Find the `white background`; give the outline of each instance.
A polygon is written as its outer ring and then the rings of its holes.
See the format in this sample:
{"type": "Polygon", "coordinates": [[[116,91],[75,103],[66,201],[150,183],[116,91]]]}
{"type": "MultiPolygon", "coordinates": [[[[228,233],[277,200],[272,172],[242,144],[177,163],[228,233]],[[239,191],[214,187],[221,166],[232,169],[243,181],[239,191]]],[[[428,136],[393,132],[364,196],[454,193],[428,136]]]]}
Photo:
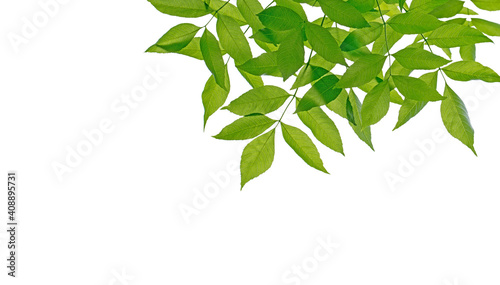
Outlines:
{"type": "MultiPolygon", "coordinates": [[[[0,122],[1,128],[0,173],[5,179],[8,170],[17,170],[19,174],[19,279],[6,277],[6,233],[0,232],[0,284],[86,284],[373,284],[395,285],[438,284],[500,284],[500,198],[498,134],[500,84],[450,82],[451,87],[467,102],[476,134],[477,158],[459,142],[447,134],[436,139],[431,134],[444,132],[437,103],[431,104],[400,130],[392,132],[399,108],[393,106],[385,119],[373,128],[374,153],[358,139],[344,120],[332,114],[343,136],[346,158],[318,144],[330,176],[309,167],[286,145],[278,131],[275,160],[271,169],[239,191],[239,174],[228,170],[239,163],[242,143],[219,141],[210,137],[235,118],[223,110],[212,117],[203,133],[201,92],[209,74],[203,62],[177,55],[144,54],[144,50],[181,19],[162,14],[145,1],[67,1],[17,49],[9,40],[13,33],[21,36],[25,18],[30,22],[43,11],[37,0],[10,1],[0,3],[0,122]],[[67,150],[86,140],[82,132],[96,129],[104,118],[111,121],[114,127],[81,163],[59,181],[53,169],[54,162],[65,163],[67,150]],[[140,87],[148,76],[148,68],[168,73],[124,119],[110,108],[121,97],[140,87]],[[286,283],[283,277],[293,265],[316,266],[312,260],[322,239],[335,241],[339,246],[297,283],[286,283]],[[184,218],[178,207],[191,207],[200,190],[214,186],[214,174],[230,181],[194,215],[184,218]],[[386,177],[388,172],[401,177],[392,188],[386,177]],[[424,153],[417,145],[425,141],[430,150],[424,153]],[[402,161],[409,161],[410,169],[402,169],[402,161]]],[[[482,44],[478,49],[478,61],[500,71],[499,47],[493,44],[482,44]]],[[[233,69],[231,99],[250,88],[233,69]]],[[[0,196],[0,222],[6,221],[6,193],[0,196]]],[[[204,26],[208,18],[204,17],[191,22],[204,26]]],[[[302,127],[295,118],[288,116],[285,121],[302,127]]],[[[494,19],[499,13],[483,13],[487,19],[494,19]]]]}

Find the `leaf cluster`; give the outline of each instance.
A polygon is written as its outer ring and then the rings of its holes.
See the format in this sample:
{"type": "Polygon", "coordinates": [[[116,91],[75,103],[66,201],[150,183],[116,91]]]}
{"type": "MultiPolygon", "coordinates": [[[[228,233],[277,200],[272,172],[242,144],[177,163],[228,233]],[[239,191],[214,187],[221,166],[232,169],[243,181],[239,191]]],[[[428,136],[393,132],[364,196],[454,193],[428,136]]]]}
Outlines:
{"type": "MultiPolygon", "coordinates": [[[[383,119],[391,106],[399,106],[399,117],[394,129],[400,128],[429,104],[440,104],[442,121],[449,133],[476,153],[474,147],[474,132],[464,103],[446,80],[464,81],[479,80],[486,82],[500,82],[500,77],[496,72],[476,61],[476,45],[493,41],[488,36],[500,36],[500,25],[477,17],[478,13],[464,5],[464,1],[456,0],[273,0],[265,8],[259,0],[218,0],[148,0],[161,13],[186,18],[198,18],[207,16],[208,20],[204,26],[187,23],[181,23],[167,31],[147,52],[182,54],[203,61],[211,74],[202,93],[204,111],[204,125],[217,110],[224,109],[240,117],[222,129],[214,138],[224,140],[251,140],[243,151],[241,159],[241,187],[270,168],[274,159],[276,134],[280,131],[284,140],[303,161],[313,168],[327,173],[314,140],[300,128],[283,121],[285,113],[291,108],[316,140],[332,150],[344,155],[342,139],[335,123],[330,115],[334,113],[351,126],[355,134],[372,149],[371,126],[383,119]],[[227,103],[231,85],[228,70],[230,59],[234,60],[234,66],[250,85],[249,90],[227,103]],[[290,90],[264,83],[268,76],[294,82],[290,90]],[[315,10],[325,15],[317,19],[311,19],[307,12],[315,10]],[[393,47],[403,39],[410,43],[395,52],[393,47]],[[460,61],[452,60],[451,49],[457,49],[461,57],[460,61]],[[215,19],[215,27],[210,30],[208,24],[215,19]],[[300,88],[305,88],[303,96],[298,93],[300,88]],[[436,49],[443,55],[435,54],[436,49]]],[[[500,10],[500,0],[471,0],[480,10],[495,11],[500,10]]]]}

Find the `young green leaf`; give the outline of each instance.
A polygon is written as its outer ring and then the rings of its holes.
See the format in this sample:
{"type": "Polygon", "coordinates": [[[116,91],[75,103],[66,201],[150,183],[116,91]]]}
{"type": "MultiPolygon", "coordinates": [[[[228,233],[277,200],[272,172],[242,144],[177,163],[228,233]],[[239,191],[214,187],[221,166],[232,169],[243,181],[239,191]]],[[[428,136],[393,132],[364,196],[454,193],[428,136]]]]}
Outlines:
{"type": "Polygon", "coordinates": [[[410,12],[397,15],[391,18],[387,23],[397,32],[404,34],[420,34],[434,30],[444,24],[434,16],[418,11],[410,11],[410,12]]]}
{"type": "Polygon", "coordinates": [[[383,29],[383,25],[379,23],[370,23],[370,27],[365,28],[357,29],[351,32],[345,39],[340,46],[341,51],[352,51],[358,49],[371,43],[381,36],[383,29]]]}
{"type": "Polygon", "coordinates": [[[323,172],[328,173],[324,167],[318,151],[316,147],[310,138],[301,130],[295,127],[281,123],[281,128],[283,137],[286,142],[297,154],[300,157],[310,166],[319,170],[323,172]]]}
{"type": "Polygon", "coordinates": [[[435,45],[442,48],[449,48],[469,45],[478,43],[487,42],[492,42],[492,40],[487,37],[482,33],[476,29],[461,25],[457,24],[447,24],[438,28],[431,33],[427,39],[430,44],[435,45]]]}
{"type": "Polygon", "coordinates": [[[394,54],[394,56],[399,63],[406,68],[413,70],[416,69],[435,69],[440,67],[450,62],[450,61],[440,56],[434,54],[428,51],[418,48],[406,48],[401,50],[394,54]]]}
{"type": "Polygon", "coordinates": [[[373,88],[365,97],[361,108],[362,126],[364,128],[367,126],[373,125],[380,121],[387,113],[389,109],[390,103],[390,87],[387,81],[383,81],[373,88]]]}
{"type": "Polygon", "coordinates": [[[240,166],[241,176],[241,189],[251,180],[266,172],[271,166],[274,160],[275,148],[275,128],[269,132],[256,138],[245,147],[242,154],[240,166]]]}
{"type": "Polygon", "coordinates": [[[260,21],[257,15],[259,13],[263,11],[263,7],[262,6],[258,0],[237,0],[237,7],[242,15],[245,19],[251,28],[255,31],[256,31],[265,27],[264,26],[260,21]]]}
{"type": "Polygon", "coordinates": [[[194,18],[203,16],[209,14],[212,10],[207,6],[203,0],[148,0],[156,9],[163,13],[175,16],[190,18],[194,18]]]}
{"type": "Polygon", "coordinates": [[[213,138],[224,140],[244,140],[253,138],[261,134],[273,125],[276,121],[271,119],[266,116],[262,115],[254,115],[252,116],[246,116],[238,119],[229,125],[222,129],[222,131],[213,138]]]}
{"type": "Polygon", "coordinates": [[[348,95],[348,104],[352,106],[353,119],[355,123],[350,122],[351,127],[359,138],[364,142],[374,151],[374,148],[371,139],[371,130],[370,126],[363,127],[362,117],[361,116],[362,104],[352,89],[351,90],[348,95]]]}
{"type": "Polygon", "coordinates": [[[405,76],[392,76],[394,83],[402,95],[406,98],[418,101],[437,101],[442,100],[446,97],[441,96],[434,88],[429,87],[423,80],[411,77],[405,76]]]}
{"type": "Polygon", "coordinates": [[[342,0],[318,0],[323,11],[327,16],[335,22],[348,27],[357,28],[369,27],[368,23],[360,12],[353,6],[347,2],[345,2],[342,0]]]}
{"type": "Polygon", "coordinates": [[[229,17],[223,15],[218,18],[216,26],[221,45],[234,60],[236,64],[243,63],[247,61],[252,58],[252,55],[249,43],[248,42],[240,27],[236,21],[229,17]]]}
{"type": "Polygon", "coordinates": [[[454,16],[458,14],[463,8],[464,2],[459,0],[449,0],[444,4],[439,6],[432,10],[429,14],[434,16],[438,18],[449,18],[454,16]]]}
{"type": "Polygon", "coordinates": [[[253,88],[261,87],[264,86],[264,83],[261,77],[248,73],[245,71],[239,68],[237,68],[240,73],[251,86],[253,88]]]}
{"type": "Polygon", "coordinates": [[[204,115],[204,126],[205,128],[208,118],[218,110],[225,102],[227,98],[229,93],[230,87],[229,77],[226,72],[225,83],[225,88],[220,87],[216,82],[213,75],[209,78],[206,84],[202,93],[202,102],[205,110],[204,115]]]}
{"type": "Polygon", "coordinates": [[[356,121],[354,113],[354,110],[351,101],[349,97],[347,97],[346,99],[345,110],[347,119],[353,126],[357,126],[358,124],[356,121]]]}
{"type": "Polygon", "coordinates": [[[340,134],[335,124],[327,114],[320,108],[314,108],[308,111],[298,113],[298,116],[303,123],[311,130],[316,139],[331,149],[344,155],[342,142],[340,134]]]}
{"type": "Polygon", "coordinates": [[[188,45],[192,41],[196,34],[201,28],[192,24],[186,23],[182,23],[172,28],[164,35],[159,39],[156,45],[164,49],[169,52],[175,52],[179,51],[188,45]]]}
{"type": "Polygon", "coordinates": [[[295,12],[291,9],[286,7],[278,6],[274,6],[266,9],[259,13],[258,16],[263,25],[267,27],[272,30],[281,31],[296,29],[299,29],[303,24],[304,20],[295,12]]]}
{"type": "MultiPolygon", "coordinates": [[[[406,98],[404,101],[400,109],[397,123],[393,130],[396,130],[418,114],[427,104],[429,102],[423,101],[418,101],[406,98]]],[[[420,79],[426,83],[430,88],[437,89],[438,74],[438,70],[434,72],[428,73],[421,76],[420,79]]]]}
{"type": "Polygon", "coordinates": [[[486,67],[479,63],[474,61],[462,61],[458,62],[455,62],[443,68],[443,70],[447,76],[454,80],[460,81],[481,80],[487,82],[500,82],[500,76],[494,71],[490,68],[486,67]]]}
{"type": "Polygon", "coordinates": [[[410,11],[418,11],[424,13],[428,13],[435,9],[435,8],[444,4],[450,0],[412,0],[410,6],[410,11]]]}
{"type": "Polygon", "coordinates": [[[200,47],[202,55],[206,65],[213,75],[217,84],[223,88],[226,88],[225,85],[226,70],[224,62],[223,63],[222,53],[218,42],[214,35],[206,28],[200,41],[200,47]]]}
{"type": "Polygon", "coordinates": [[[304,66],[299,73],[299,74],[291,89],[296,89],[300,87],[304,86],[315,81],[319,79],[329,72],[329,71],[321,67],[309,64],[304,66]]]}
{"type": "Polygon", "coordinates": [[[307,21],[307,16],[301,4],[291,0],[275,0],[274,2],[279,6],[286,7],[292,10],[296,13],[305,21],[307,21]]]}
{"type": "Polygon", "coordinates": [[[500,10],[500,2],[497,0],[472,0],[473,3],[479,8],[485,10],[491,11],[495,11],[500,10]]]}
{"type": "Polygon", "coordinates": [[[477,18],[472,18],[471,21],[472,25],[474,26],[480,31],[488,35],[493,36],[500,36],[500,24],[477,18]]]}
{"type": "Polygon", "coordinates": [[[315,24],[306,23],[305,30],[309,43],[312,47],[320,56],[329,61],[333,63],[337,63],[341,64],[346,65],[346,63],[338,44],[331,34],[327,29],[315,24]]]}
{"type": "Polygon", "coordinates": [[[255,58],[249,60],[243,64],[236,67],[242,70],[247,72],[253,75],[261,76],[262,75],[269,75],[276,76],[280,77],[281,75],[278,68],[277,57],[276,52],[269,53],[265,53],[255,58]]]}
{"type": "Polygon", "coordinates": [[[339,80],[335,75],[326,75],[321,79],[314,84],[311,88],[304,96],[300,102],[297,107],[296,112],[300,112],[307,111],[315,107],[325,105],[334,100],[335,100],[342,90],[343,89],[335,88],[335,86],[339,80]]]}
{"type": "Polygon", "coordinates": [[[292,31],[289,35],[281,44],[277,52],[277,62],[279,70],[283,77],[284,81],[297,72],[301,68],[304,63],[304,59],[305,53],[303,40],[302,35],[299,31],[292,31]]]}
{"type": "Polygon", "coordinates": [[[361,116],[360,116],[362,105],[357,96],[352,91],[348,93],[344,89],[337,99],[327,104],[328,108],[340,116],[347,119],[351,127],[357,136],[364,142],[373,150],[373,145],[371,141],[371,128],[369,127],[362,129],[361,122],[361,116]]]}
{"type": "Polygon", "coordinates": [[[475,61],[476,59],[476,46],[474,45],[466,45],[468,46],[464,46],[460,47],[460,52],[461,58],[465,61],[475,61]]]}
{"type": "Polygon", "coordinates": [[[376,1],[374,0],[348,0],[347,2],[353,6],[359,11],[362,13],[365,13],[373,9],[376,4],[376,1]]]}
{"type": "Polygon", "coordinates": [[[290,95],[284,90],[275,86],[268,85],[266,86],[260,87],[252,89],[231,102],[228,106],[223,108],[242,116],[253,114],[266,114],[276,110],[282,105],[290,95]]]}
{"type": "MultiPolygon", "coordinates": [[[[180,50],[175,52],[175,53],[185,55],[199,60],[203,60],[203,56],[201,52],[200,45],[200,38],[194,38],[187,46],[180,50]]],[[[146,50],[146,52],[153,53],[170,53],[170,52],[163,48],[155,44],[146,50]]]]}
{"type": "Polygon", "coordinates": [[[338,89],[339,88],[357,87],[369,82],[377,76],[381,71],[385,62],[386,57],[381,55],[375,54],[369,54],[361,57],[349,67],[345,73],[337,84],[338,89]]]}
{"type": "Polygon", "coordinates": [[[473,151],[474,154],[477,155],[474,146],[474,131],[471,125],[467,110],[463,102],[455,92],[446,84],[445,93],[446,99],[442,101],[441,106],[441,114],[443,122],[446,128],[451,135],[459,140],[473,151]]]}

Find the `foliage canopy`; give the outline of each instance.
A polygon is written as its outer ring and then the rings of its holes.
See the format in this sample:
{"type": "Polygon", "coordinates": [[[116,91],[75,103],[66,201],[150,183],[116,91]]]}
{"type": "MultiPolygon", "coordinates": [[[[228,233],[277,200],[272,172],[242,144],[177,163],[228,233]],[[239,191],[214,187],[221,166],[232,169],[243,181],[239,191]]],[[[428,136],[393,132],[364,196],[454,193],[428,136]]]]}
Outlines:
{"type": "MultiPolygon", "coordinates": [[[[208,22],[203,26],[183,22],[168,30],[147,52],[182,54],[203,61],[211,74],[202,93],[205,126],[210,116],[221,108],[241,117],[224,128],[214,137],[223,140],[251,140],[243,151],[241,159],[241,187],[270,168],[274,159],[276,134],[278,125],[285,142],[310,166],[328,174],[314,141],[301,129],[283,122],[284,115],[291,105],[299,119],[310,131],[316,140],[332,150],[344,155],[341,137],[336,125],[327,112],[332,111],[347,121],[360,139],[373,149],[370,126],[379,122],[387,113],[391,105],[399,105],[399,117],[394,129],[398,129],[415,116],[429,103],[440,103],[442,120],[448,132],[474,152],[474,134],[465,105],[446,80],[500,82],[500,76],[493,70],[475,61],[477,44],[493,41],[487,36],[500,36],[500,25],[477,17],[478,13],[464,6],[464,1],[452,0],[274,0],[265,7],[257,0],[227,0],[148,0],[162,13],[185,18],[197,18],[209,15],[208,22]],[[227,104],[230,87],[228,64],[232,57],[235,66],[252,88],[227,104]],[[266,85],[263,79],[266,75],[294,81],[289,92],[278,86],[266,85]],[[403,38],[412,40],[411,44],[394,52],[392,47],[403,38]],[[318,10],[325,16],[310,20],[306,11],[318,10]],[[461,61],[452,61],[450,49],[459,49],[461,61]],[[209,31],[208,24],[216,18],[215,31],[209,31]],[[298,90],[306,86],[307,92],[299,99],[298,90]],[[336,66],[343,66],[346,72],[332,72],[336,66]],[[439,90],[438,80],[443,80],[444,90],[439,90]],[[435,50],[442,50],[443,56],[436,54],[435,50]],[[420,71],[420,76],[410,76],[420,71]],[[363,100],[358,99],[364,93],[363,100]]],[[[489,11],[500,10],[500,0],[471,0],[477,8],[489,11]]]]}

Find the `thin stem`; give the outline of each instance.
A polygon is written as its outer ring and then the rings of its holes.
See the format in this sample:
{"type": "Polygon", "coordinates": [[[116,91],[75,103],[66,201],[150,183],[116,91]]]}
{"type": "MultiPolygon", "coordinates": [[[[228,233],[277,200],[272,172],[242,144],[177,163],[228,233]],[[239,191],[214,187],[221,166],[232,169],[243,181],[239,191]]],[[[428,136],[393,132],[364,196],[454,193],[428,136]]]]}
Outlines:
{"type": "MultiPolygon", "coordinates": [[[[291,104],[295,99],[297,96],[298,91],[300,88],[301,87],[297,87],[294,94],[291,99],[290,101],[285,108],[280,118],[277,122],[276,126],[274,128],[275,130],[280,123],[281,123],[284,116],[286,112],[291,104]]],[[[305,67],[306,69],[309,66],[312,58],[313,52],[312,48],[308,59],[308,60],[305,67]]],[[[325,14],[325,17],[322,19],[324,20],[326,16],[325,14]]]]}
{"type": "Polygon", "coordinates": [[[214,12],[212,16],[209,20],[204,26],[205,29],[207,26],[212,20],[220,10],[224,8],[228,3],[229,5],[230,0],[227,1],[219,8],[214,12]]]}
{"type": "Polygon", "coordinates": [[[390,50],[388,42],[387,31],[387,24],[385,20],[381,11],[380,5],[378,0],[376,0],[377,6],[378,6],[378,10],[380,14],[380,18],[382,19],[384,28],[385,39],[386,47],[388,55],[389,61],[389,77],[393,76],[392,75],[392,66],[390,50]]]}
{"type": "MultiPolygon", "coordinates": [[[[428,41],[424,36],[425,35],[421,34],[419,35],[421,36],[428,47],[430,51],[430,52],[434,54],[434,52],[432,50],[431,46],[428,41]]],[[[447,83],[446,78],[442,69],[440,68],[442,67],[438,67],[439,72],[440,70],[441,75],[447,85],[447,83]]]]}
{"type": "Polygon", "coordinates": [[[275,129],[281,122],[287,110],[296,97],[298,92],[299,88],[297,88],[289,103],[287,105],[279,120],[278,119],[277,124],[274,128],[275,129]]]}

